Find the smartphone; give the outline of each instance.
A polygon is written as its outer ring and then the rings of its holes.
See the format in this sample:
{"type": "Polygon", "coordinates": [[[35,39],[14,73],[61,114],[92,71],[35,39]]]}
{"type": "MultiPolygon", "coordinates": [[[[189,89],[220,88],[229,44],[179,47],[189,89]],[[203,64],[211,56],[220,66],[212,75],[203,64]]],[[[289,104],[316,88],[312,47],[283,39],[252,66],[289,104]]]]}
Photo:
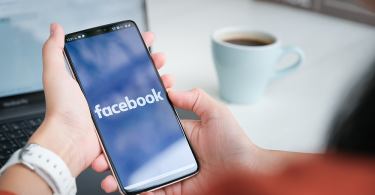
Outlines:
{"type": "Polygon", "coordinates": [[[142,192],[154,190],[190,177],[199,172],[199,165],[195,154],[187,138],[178,116],[170,100],[153,61],[136,24],[132,21],[123,21],[77,32],[66,35],[64,53],[73,78],[77,81],[88,103],[98,136],[112,172],[117,182],[121,194],[138,194],[142,192]]]}

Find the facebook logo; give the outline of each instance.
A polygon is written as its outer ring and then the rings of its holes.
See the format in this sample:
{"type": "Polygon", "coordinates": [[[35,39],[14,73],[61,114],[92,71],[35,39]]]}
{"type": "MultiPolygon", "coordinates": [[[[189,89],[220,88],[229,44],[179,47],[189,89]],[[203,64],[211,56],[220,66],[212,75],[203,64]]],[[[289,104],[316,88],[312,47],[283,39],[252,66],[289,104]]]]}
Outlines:
{"type": "Polygon", "coordinates": [[[108,117],[114,114],[118,114],[129,110],[137,108],[137,106],[144,106],[147,104],[145,103],[151,104],[158,101],[165,100],[160,96],[161,92],[156,93],[154,89],[151,89],[152,94],[149,94],[144,97],[139,97],[135,99],[137,100],[131,99],[130,99],[126,96],[124,97],[125,101],[126,102],[121,102],[118,104],[113,104],[115,105],[105,107],[101,109],[99,104],[98,103],[95,107],[95,111],[94,112],[98,115],[99,119],[103,117],[103,116],[108,117]]]}

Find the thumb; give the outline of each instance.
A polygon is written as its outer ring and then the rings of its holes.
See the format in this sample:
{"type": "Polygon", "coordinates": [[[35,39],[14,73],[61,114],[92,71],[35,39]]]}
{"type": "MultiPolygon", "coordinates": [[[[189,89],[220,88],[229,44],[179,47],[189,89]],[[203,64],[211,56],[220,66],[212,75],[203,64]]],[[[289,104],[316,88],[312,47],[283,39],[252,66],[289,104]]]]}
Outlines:
{"type": "Polygon", "coordinates": [[[192,111],[195,113],[204,120],[209,118],[216,117],[217,117],[223,113],[222,111],[227,109],[225,107],[216,101],[201,89],[192,89],[194,90],[186,91],[179,91],[169,90],[168,95],[173,104],[178,107],[182,109],[184,109],[192,111]]]}
{"type": "Polygon", "coordinates": [[[50,34],[51,34],[49,38],[45,43],[43,47],[42,53],[43,57],[43,81],[44,85],[48,85],[50,79],[57,78],[61,78],[61,76],[64,76],[69,75],[66,69],[65,63],[63,58],[64,40],[65,37],[63,29],[59,24],[55,23],[51,23],[50,28],[50,34]]]}

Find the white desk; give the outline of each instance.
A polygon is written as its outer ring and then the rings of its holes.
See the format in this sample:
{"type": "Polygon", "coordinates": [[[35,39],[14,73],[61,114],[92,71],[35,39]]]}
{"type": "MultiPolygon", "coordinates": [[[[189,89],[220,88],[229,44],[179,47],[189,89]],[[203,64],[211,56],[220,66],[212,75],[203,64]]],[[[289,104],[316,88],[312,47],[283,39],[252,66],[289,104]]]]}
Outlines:
{"type": "MultiPolygon", "coordinates": [[[[364,72],[373,62],[375,55],[375,27],[365,25],[327,16],[275,4],[248,0],[188,0],[183,1],[167,0],[148,0],[148,7],[151,30],[156,34],[157,39],[153,48],[153,52],[165,52],[168,58],[166,67],[161,70],[162,74],[166,73],[174,75],[176,80],[174,90],[188,90],[194,88],[201,88],[214,98],[229,108],[251,140],[260,147],[271,149],[306,152],[320,152],[324,150],[328,132],[331,122],[338,107],[355,81],[362,76],[364,72]],[[254,105],[238,105],[227,103],[220,98],[218,80],[211,54],[210,33],[217,28],[233,25],[247,26],[277,34],[283,41],[284,45],[294,44],[299,46],[305,51],[307,58],[302,68],[291,74],[276,81],[269,85],[262,100],[254,105]]],[[[291,63],[296,56],[288,56],[280,63],[279,68],[291,63]]]]}

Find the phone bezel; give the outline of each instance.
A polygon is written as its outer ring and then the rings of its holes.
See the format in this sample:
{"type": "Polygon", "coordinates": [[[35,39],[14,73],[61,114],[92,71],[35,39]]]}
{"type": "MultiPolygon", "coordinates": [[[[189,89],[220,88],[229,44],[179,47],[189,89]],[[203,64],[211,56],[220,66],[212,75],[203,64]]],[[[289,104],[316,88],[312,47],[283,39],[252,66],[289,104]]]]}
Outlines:
{"type": "MultiPolygon", "coordinates": [[[[161,184],[159,185],[137,191],[131,192],[126,191],[122,185],[116,170],[107,149],[94,116],[93,112],[89,105],[91,117],[94,123],[95,127],[96,133],[98,137],[103,151],[105,151],[104,153],[110,166],[111,171],[115,178],[120,192],[124,194],[131,195],[139,194],[143,192],[155,190],[172,184],[188,178],[197,174],[200,170],[200,165],[194,150],[188,138],[182,125],[179,117],[170,99],[153,60],[149,51],[143,39],[138,27],[134,21],[130,20],[126,20],[122,21],[105,25],[100,26],[84,30],[68,34],[65,35],[65,41],[67,36],[70,36],[77,33],[85,33],[93,31],[97,29],[107,28],[114,25],[120,25],[126,23],[132,23],[137,30],[139,35],[141,38],[144,48],[147,52],[149,58],[153,66],[155,73],[157,76],[169,103],[184,136],[187,141],[195,159],[197,166],[197,170],[194,172],[178,178],[161,184]]],[[[87,101],[86,95],[83,89],[80,81],[76,72],[73,64],[71,60],[68,52],[64,43],[64,55],[68,64],[68,66],[72,75],[73,79],[75,79],[79,85],[87,101]]],[[[97,35],[109,33],[111,32],[107,32],[105,33],[98,33],[97,35]]]]}

